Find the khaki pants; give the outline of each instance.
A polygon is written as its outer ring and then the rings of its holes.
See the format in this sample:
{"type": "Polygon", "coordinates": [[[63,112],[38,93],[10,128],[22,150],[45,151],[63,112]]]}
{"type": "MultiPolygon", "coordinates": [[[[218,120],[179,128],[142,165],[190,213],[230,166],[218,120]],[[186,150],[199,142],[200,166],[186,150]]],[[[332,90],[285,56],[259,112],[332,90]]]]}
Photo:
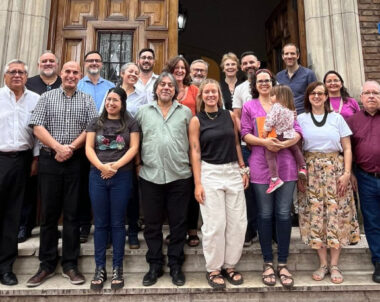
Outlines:
{"type": "Polygon", "coordinates": [[[241,256],[244,243],[247,224],[246,207],[242,178],[239,172],[239,167],[236,162],[225,164],[216,165],[207,163],[202,160],[201,171],[201,180],[205,193],[205,200],[204,204],[200,206],[203,222],[202,230],[203,240],[203,250],[206,262],[206,268],[208,272],[217,271],[223,268],[234,268],[241,256]]]}

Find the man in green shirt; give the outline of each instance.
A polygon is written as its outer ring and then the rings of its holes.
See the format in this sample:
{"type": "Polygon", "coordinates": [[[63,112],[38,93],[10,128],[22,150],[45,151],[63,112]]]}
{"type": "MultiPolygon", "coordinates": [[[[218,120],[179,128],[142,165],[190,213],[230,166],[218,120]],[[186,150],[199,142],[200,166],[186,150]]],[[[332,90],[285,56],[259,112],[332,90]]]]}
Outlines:
{"type": "Polygon", "coordinates": [[[136,116],[141,128],[142,137],[141,158],[139,165],[139,173],[145,226],[144,235],[148,248],[146,259],[150,266],[149,272],[143,277],[143,286],[152,286],[163,273],[162,267],[164,263],[162,251],[163,238],[162,227],[165,217],[168,217],[170,232],[170,242],[168,248],[168,263],[173,284],[180,286],[185,285],[185,277],[181,269],[184,259],[183,249],[187,232],[186,218],[188,206],[192,192],[192,175],[189,163],[189,155],[188,127],[192,114],[190,109],[176,101],[178,93],[178,87],[173,75],[164,71],[158,78],[153,86],[154,96],[154,102],[141,107],[136,116]]]}

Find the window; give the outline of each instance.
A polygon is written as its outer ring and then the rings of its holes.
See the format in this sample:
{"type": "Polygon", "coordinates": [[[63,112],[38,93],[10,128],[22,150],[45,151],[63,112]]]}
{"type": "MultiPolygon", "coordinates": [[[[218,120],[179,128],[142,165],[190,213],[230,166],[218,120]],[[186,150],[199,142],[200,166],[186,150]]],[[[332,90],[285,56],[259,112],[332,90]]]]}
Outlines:
{"type": "Polygon", "coordinates": [[[103,58],[103,68],[101,72],[101,76],[106,79],[115,83],[119,82],[120,78],[120,67],[126,63],[131,62],[133,57],[132,54],[133,47],[132,43],[133,37],[133,32],[129,31],[98,31],[98,48],[103,58]]]}

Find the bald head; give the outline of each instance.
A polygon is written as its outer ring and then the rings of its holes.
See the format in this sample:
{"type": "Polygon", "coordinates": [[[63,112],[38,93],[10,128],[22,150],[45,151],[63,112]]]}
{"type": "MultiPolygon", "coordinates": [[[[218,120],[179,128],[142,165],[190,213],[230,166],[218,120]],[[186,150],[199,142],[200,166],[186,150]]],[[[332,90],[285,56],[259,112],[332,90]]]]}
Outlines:
{"type": "Polygon", "coordinates": [[[363,85],[361,90],[361,94],[360,98],[364,108],[369,114],[374,115],[380,108],[380,84],[377,82],[372,80],[370,81],[366,81],[363,85]]]}
{"type": "Polygon", "coordinates": [[[68,93],[73,93],[76,89],[78,83],[81,77],[80,65],[76,62],[74,61],[69,61],[64,64],[61,71],[62,85],[63,89],[68,93]]]}

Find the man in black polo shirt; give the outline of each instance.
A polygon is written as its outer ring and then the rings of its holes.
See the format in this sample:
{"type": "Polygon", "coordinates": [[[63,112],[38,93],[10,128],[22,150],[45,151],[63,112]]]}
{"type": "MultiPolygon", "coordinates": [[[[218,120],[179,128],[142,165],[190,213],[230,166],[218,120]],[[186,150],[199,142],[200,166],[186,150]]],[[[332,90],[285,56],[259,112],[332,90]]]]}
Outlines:
{"type": "MultiPolygon", "coordinates": [[[[57,88],[63,83],[57,73],[58,61],[55,55],[50,51],[45,51],[38,60],[38,64],[39,74],[35,76],[28,78],[25,85],[27,89],[32,91],[40,95],[47,91],[57,88]]],[[[23,205],[18,235],[18,242],[21,243],[31,237],[31,232],[36,223],[37,203],[37,174],[29,177],[27,181],[25,199],[23,205]]]]}

